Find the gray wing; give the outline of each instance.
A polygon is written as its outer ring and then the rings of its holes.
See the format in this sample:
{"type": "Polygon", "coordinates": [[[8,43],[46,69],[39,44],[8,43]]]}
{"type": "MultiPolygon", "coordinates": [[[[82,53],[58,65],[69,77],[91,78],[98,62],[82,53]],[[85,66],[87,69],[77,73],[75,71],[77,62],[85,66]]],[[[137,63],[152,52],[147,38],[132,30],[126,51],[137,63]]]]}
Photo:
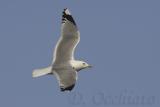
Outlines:
{"type": "Polygon", "coordinates": [[[54,74],[56,77],[58,81],[61,91],[68,91],[66,90],[70,91],[74,88],[77,78],[77,72],[73,69],[70,67],[69,68],[61,69],[55,71],[54,74]]]}
{"type": "Polygon", "coordinates": [[[70,60],[74,59],[74,52],[75,48],[78,43],[80,39],[80,35],[77,27],[75,22],[68,9],[64,9],[62,17],[61,35],[61,36],[55,48],[54,54],[54,58],[53,62],[56,63],[66,62],[70,60]]]}

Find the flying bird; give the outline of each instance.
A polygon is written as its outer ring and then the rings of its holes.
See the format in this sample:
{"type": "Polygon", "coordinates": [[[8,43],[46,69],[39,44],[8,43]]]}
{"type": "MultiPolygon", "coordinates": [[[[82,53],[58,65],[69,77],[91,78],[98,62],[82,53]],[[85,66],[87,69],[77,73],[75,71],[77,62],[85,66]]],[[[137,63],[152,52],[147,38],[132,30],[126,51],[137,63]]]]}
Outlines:
{"type": "Polygon", "coordinates": [[[78,75],[77,75],[80,70],[91,67],[92,66],[83,61],[77,60],[74,59],[74,52],[76,47],[80,40],[80,34],[76,24],[71,14],[67,8],[62,12],[61,35],[55,47],[54,52],[53,60],[52,64],[48,67],[40,69],[33,70],[32,77],[39,77],[45,75],[51,75],[55,76],[57,80],[61,91],[71,91],[74,87],[77,80],[78,75]]]}

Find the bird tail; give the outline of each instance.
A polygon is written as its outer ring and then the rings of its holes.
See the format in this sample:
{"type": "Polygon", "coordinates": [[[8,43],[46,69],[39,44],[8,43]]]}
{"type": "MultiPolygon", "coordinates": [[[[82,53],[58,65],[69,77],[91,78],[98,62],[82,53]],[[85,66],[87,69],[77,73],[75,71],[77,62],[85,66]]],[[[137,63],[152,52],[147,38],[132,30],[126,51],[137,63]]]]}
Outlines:
{"type": "Polygon", "coordinates": [[[33,70],[32,75],[32,77],[38,77],[52,73],[52,67],[50,66],[45,68],[33,70]]]}

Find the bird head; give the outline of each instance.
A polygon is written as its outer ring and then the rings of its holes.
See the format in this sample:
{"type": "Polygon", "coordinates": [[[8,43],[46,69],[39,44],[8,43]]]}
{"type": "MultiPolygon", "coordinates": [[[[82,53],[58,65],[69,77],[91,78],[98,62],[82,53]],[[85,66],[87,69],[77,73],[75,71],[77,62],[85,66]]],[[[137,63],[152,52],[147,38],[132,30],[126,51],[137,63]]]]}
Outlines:
{"type": "Polygon", "coordinates": [[[86,68],[91,68],[92,66],[87,63],[83,61],[74,61],[73,66],[77,71],[79,71],[86,68]]]}
{"type": "Polygon", "coordinates": [[[81,67],[84,68],[90,68],[93,67],[89,64],[83,61],[81,61],[81,67]]]}

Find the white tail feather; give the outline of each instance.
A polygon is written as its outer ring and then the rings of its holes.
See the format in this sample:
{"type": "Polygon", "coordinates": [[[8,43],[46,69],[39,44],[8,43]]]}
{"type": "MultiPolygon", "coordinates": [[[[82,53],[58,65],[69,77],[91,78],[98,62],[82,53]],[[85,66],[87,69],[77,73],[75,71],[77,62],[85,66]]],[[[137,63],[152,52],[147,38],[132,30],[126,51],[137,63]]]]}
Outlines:
{"type": "Polygon", "coordinates": [[[50,66],[48,67],[40,69],[37,69],[33,71],[32,76],[33,77],[39,77],[45,75],[46,75],[52,72],[52,67],[50,66]]]}

